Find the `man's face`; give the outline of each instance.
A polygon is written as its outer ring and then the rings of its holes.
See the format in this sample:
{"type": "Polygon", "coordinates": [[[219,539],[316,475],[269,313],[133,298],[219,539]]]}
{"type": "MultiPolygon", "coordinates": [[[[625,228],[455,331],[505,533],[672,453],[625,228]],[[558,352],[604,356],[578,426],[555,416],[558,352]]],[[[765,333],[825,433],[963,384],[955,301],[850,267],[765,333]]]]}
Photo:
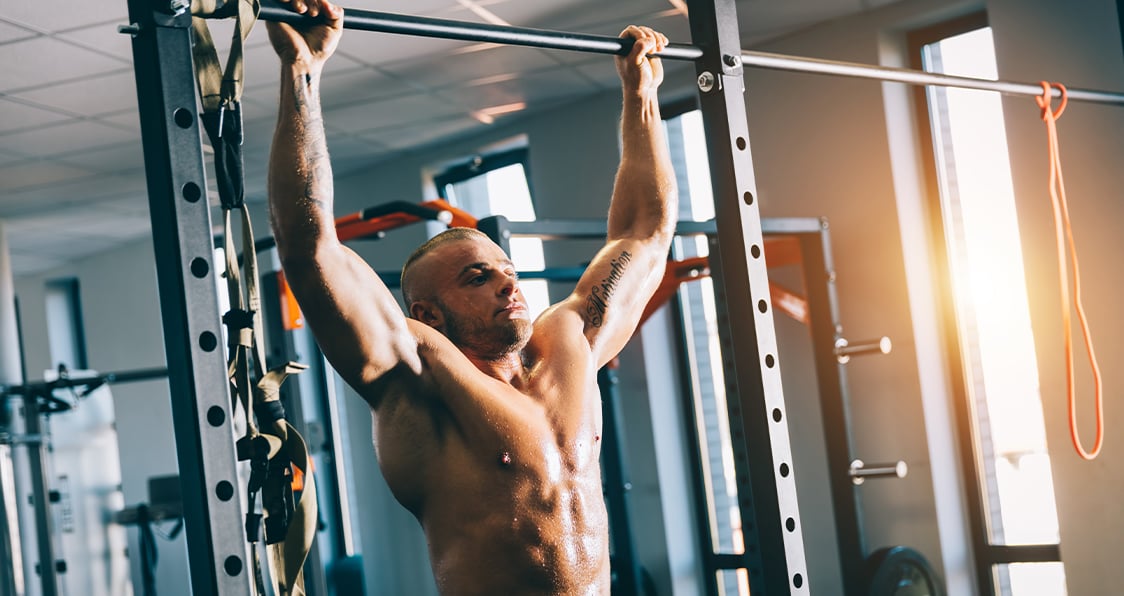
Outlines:
{"type": "Polygon", "coordinates": [[[479,354],[500,356],[522,348],[530,337],[531,321],[525,298],[519,288],[513,264],[496,244],[485,238],[470,238],[449,243],[436,249],[424,258],[424,274],[434,297],[433,307],[440,313],[433,322],[425,320],[443,333],[457,346],[470,349],[479,354]]]}

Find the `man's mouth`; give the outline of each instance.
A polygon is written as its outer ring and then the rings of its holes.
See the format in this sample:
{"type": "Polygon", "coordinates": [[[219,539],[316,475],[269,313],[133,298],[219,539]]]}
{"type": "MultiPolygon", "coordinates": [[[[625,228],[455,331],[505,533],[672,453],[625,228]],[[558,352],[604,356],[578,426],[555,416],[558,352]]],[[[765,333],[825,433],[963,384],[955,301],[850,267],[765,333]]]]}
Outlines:
{"type": "Polygon", "coordinates": [[[526,306],[519,302],[511,302],[506,305],[500,309],[496,311],[496,314],[507,312],[513,312],[524,311],[526,310],[526,306]]]}

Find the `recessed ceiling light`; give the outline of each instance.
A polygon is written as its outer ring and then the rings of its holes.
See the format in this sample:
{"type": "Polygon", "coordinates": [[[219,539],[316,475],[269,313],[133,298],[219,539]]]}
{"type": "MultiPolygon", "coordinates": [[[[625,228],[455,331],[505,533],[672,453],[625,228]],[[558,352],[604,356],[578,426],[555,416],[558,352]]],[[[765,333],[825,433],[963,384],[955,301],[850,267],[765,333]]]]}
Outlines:
{"type": "Polygon", "coordinates": [[[485,8],[481,6],[472,0],[456,0],[458,4],[466,8],[478,16],[485,21],[494,25],[511,27],[512,25],[485,8]]]}
{"type": "Polygon", "coordinates": [[[469,112],[472,117],[485,124],[493,124],[496,116],[520,111],[526,108],[526,102],[516,102],[513,103],[489,107],[477,111],[469,112]]]}
{"type": "Polygon", "coordinates": [[[688,16],[688,8],[684,0],[668,0],[671,5],[675,7],[676,11],[684,16],[688,16]]]}

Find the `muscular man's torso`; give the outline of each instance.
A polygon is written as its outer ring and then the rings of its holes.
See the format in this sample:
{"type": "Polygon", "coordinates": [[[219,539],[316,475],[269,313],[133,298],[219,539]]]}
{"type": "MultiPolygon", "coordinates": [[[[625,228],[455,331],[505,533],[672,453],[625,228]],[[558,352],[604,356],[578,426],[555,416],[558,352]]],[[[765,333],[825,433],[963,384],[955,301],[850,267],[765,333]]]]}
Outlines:
{"type": "Polygon", "coordinates": [[[579,322],[557,316],[537,322],[524,358],[527,373],[510,384],[485,375],[457,349],[429,328],[416,329],[425,369],[420,381],[393,382],[380,389],[375,404],[375,444],[381,469],[393,493],[420,521],[427,537],[436,581],[442,594],[609,594],[608,529],[599,468],[601,413],[595,365],[579,322]]]}

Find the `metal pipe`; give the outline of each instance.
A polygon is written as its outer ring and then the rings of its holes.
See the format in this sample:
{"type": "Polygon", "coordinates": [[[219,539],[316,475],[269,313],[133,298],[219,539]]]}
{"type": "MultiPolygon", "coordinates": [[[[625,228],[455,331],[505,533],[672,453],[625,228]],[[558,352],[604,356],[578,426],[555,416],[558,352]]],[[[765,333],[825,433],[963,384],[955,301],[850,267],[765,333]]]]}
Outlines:
{"type": "MultiPolygon", "coordinates": [[[[343,28],[407,35],[478,42],[494,43],[627,56],[634,42],[630,39],[520,27],[514,27],[364,10],[345,8],[343,28]]],[[[276,0],[262,0],[259,17],[262,20],[296,24],[307,18],[294,12],[276,0]]],[[[702,56],[702,50],[689,45],[671,44],[657,56],[668,59],[695,60],[702,56]]]]}
{"type": "Polygon", "coordinates": [[[901,460],[891,463],[865,464],[861,459],[854,459],[851,464],[849,471],[853,484],[857,486],[863,484],[866,478],[905,478],[908,473],[908,466],[905,461],[901,460]]]}
{"type": "MultiPolygon", "coordinates": [[[[506,26],[345,8],[344,28],[425,37],[525,46],[626,56],[634,43],[631,39],[530,28],[506,26]]],[[[988,80],[931,73],[916,70],[755,51],[742,50],[741,57],[742,66],[880,80],[914,85],[954,87],[998,92],[1009,95],[1040,96],[1043,92],[1040,84],[988,80]]],[[[259,19],[295,24],[310,18],[297,14],[277,0],[262,0],[259,19]]],[[[1124,105],[1124,93],[1079,89],[1067,89],[1069,100],[1118,105],[1124,105]]],[[[694,61],[702,57],[702,50],[692,45],[672,43],[657,55],[662,58],[694,61]]],[[[1060,91],[1051,88],[1051,97],[1060,97],[1060,91]]]]}
{"type": "Polygon", "coordinates": [[[871,354],[880,354],[884,355],[889,354],[892,350],[892,342],[889,337],[884,336],[875,340],[863,340],[851,345],[847,339],[840,337],[836,339],[834,344],[836,357],[839,364],[847,364],[853,356],[857,356],[871,354]]]}
{"type": "MultiPolygon", "coordinates": [[[[37,537],[36,541],[38,562],[35,567],[40,579],[42,596],[56,596],[59,592],[57,573],[53,542],[54,538],[53,517],[49,498],[50,486],[47,468],[47,447],[41,440],[38,444],[29,449],[27,455],[30,471],[31,491],[34,509],[34,520],[37,537]]],[[[42,433],[38,396],[32,392],[23,394],[24,422],[24,432],[28,435],[38,435],[42,433]]]]}
{"type": "MultiPolygon", "coordinates": [[[[11,450],[7,445],[0,444],[0,594],[15,594],[25,592],[22,546],[20,539],[20,524],[15,485],[16,472],[13,466],[11,450]]],[[[22,383],[25,368],[19,333],[19,326],[10,253],[3,221],[0,221],[0,395],[4,385],[22,383]]],[[[14,412],[10,410],[7,397],[0,397],[0,437],[10,438],[14,412]]]]}
{"type": "MultiPolygon", "coordinates": [[[[869,65],[857,63],[742,50],[742,65],[771,69],[871,79],[916,85],[954,87],[998,92],[1009,95],[1040,96],[1044,93],[1040,84],[988,80],[939,74],[908,69],[869,65]]],[[[1067,89],[1068,100],[1124,105],[1124,93],[1077,89],[1067,89]]],[[[1051,88],[1051,97],[1060,97],[1060,91],[1051,88]]]]}

